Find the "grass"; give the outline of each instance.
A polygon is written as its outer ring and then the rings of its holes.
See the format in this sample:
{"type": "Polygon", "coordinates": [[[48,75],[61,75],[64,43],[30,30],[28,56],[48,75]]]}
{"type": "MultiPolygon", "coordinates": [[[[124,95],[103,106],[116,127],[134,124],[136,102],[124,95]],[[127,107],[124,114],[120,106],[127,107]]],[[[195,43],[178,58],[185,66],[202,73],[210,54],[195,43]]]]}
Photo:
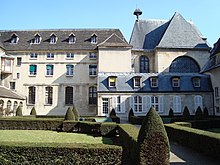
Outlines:
{"type": "Polygon", "coordinates": [[[210,128],[212,129],[208,129],[206,130],[212,132],[216,133],[220,133],[220,128],[210,128]]]}
{"type": "Polygon", "coordinates": [[[63,144],[89,144],[112,144],[112,142],[110,138],[96,137],[84,134],[76,133],[68,133],[51,131],[33,130],[0,130],[0,144],[13,143],[13,144],[18,143],[31,143],[40,144],[44,143],[46,144],[50,143],[63,144]]]}

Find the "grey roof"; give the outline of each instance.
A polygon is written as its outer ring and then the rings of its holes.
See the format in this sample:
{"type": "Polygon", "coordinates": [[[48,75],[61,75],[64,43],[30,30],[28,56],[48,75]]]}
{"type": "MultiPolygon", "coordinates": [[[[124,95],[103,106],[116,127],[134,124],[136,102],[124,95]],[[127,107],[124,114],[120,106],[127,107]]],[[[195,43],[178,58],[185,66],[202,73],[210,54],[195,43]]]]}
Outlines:
{"type": "Polygon", "coordinates": [[[130,41],[130,43],[133,47],[134,50],[149,50],[157,48],[155,47],[166,48],[189,48],[206,49],[210,49],[210,48],[207,43],[203,38],[198,30],[195,25],[190,22],[187,22],[180,14],[176,12],[172,18],[168,21],[164,20],[142,20],[136,21],[133,30],[130,41]]]}
{"type": "Polygon", "coordinates": [[[211,56],[215,55],[220,52],[220,37],[216,43],[215,42],[213,49],[209,52],[211,52],[211,56]]]}
{"type": "Polygon", "coordinates": [[[144,92],[151,93],[161,93],[182,92],[187,92],[191,93],[196,92],[212,92],[212,87],[210,77],[211,76],[197,73],[168,73],[162,72],[164,73],[99,73],[98,76],[98,92],[131,92],[129,93],[135,92],[146,93],[144,92]],[[116,87],[114,88],[109,88],[108,85],[108,77],[110,77],[111,76],[116,76],[117,78],[116,87]],[[137,76],[141,76],[142,86],[141,88],[134,88],[133,85],[133,78],[137,76]],[[158,87],[153,89],[150,85],[150,78],[155,76],[158,77],[158,87]],[[172,78],[174,77],[179,77],[180,79],[180,87],[178,88],[173,88],[172,85],[172,78]],[[195,87],[194,88],[192,79],[196,77],[200,78],[201,87],[195,87]]]}
{"type": "Polygon", "coordinates": [[[98,44],[102,43],[103,42],[109,37],[113,34],[116,34],[122,40],[126,43],[127,43],[124,38],[123,34],[121,33],[119,29],[57,29],[55,30],[29,30],[7,31],[0,31],[1,35],[1,39],[4,47],[7,50],[14,50],[18,51],[27,50],[33,51],[34,50],[66,50],[74,49],[77,50],[92,49],[96,49],[98,44]],[[40,43],[41,44],[33,44],[29,43],[34,39],[35,34],[39,34],[42,39],[40,43]],[[10,41],[11,37],[14,33],[15,34],[17,35],[19,39],[17,44],[11,44],[10,41]],[[50,44],[49,41],[51,34],[55,34],[58,39],[56,43],[57,44],[50,44]],[[76,38],[76,42],[74,44],[70,44],[68,43],[68,39],[70,34],[74,34],[76,38]],[[97,37],[97,43],[92,45],[91,40],[91,36],[95,34],[97,37]]]}
{"type": "Polygon", "coordinates": [[[0,98],[8,98],[21,100],[25,100],[25,98],[19,94],[5,87],[1,86],[0,87],[0,98]]]}

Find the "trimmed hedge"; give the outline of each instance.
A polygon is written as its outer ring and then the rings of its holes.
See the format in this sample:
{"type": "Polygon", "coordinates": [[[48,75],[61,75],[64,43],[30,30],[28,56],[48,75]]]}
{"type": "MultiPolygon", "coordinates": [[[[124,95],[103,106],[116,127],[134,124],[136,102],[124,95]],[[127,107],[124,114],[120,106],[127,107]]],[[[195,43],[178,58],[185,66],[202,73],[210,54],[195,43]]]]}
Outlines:
{"type": "Polygon", "coordinates": [[[12,146],[0,145],[0,162],[3,164],[13,164],[11,165],[20,164],[49,164],[53,165],[68,164],[113,164],[120,165],[121,163],[122,152],[122,148],[118,146],[106,145],[90,145],[68,144],[63,147],[56,146],[52,147],[47,147],[43,144],[40,146],[33,146],[29,144],[26,147],[21,145],[17,146],[12,146]]]}
{"type": "Polygon", "coordinates": [[[215,158],[218,159],[220,158],[220,134],[210,132],[192,128],[184,127],[179,125],[173,124],[166,124],[165,126],[168,136],[170,140],[175,141],[183,145],[191,148],[198,151],[215,158]]]}
{"type": "Polygon", "coordinates": [[[118,130],[117,124],[110,122],[109,123],[107,122],[105,123],[101,123],[100,130],[101,136],[112,136],[112,137],[117,135],[117,128],[118,130]]]}
{"type": "Polygon", "coordinates": [[[22,109],[19,105],[18,108],[16,110],[16,116],[23,116],[22,113],[22,109]]]}
{"type": "Polygon", "coordinates": [[[75,120],[75,116],[71,108],[69,107],[66,112],[65,116],[65,120],[75,120]]]}
{"type": "Polygon", "coordinates": [[[30,115],[34,116],[38,115],[37,114],[34,106],[31,110],[30,115]]]}

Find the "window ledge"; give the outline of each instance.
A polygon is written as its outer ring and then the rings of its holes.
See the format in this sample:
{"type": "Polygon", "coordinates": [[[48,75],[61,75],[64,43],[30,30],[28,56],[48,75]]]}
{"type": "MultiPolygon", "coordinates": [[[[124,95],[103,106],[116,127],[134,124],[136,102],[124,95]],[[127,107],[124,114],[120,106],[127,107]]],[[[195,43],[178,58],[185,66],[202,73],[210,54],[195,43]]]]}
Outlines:
{"type": "Polygon", "coordinates": [[[45,77],[53,77],[53,75],[45,75],[45,77]]]}
{"type": "Polygon", "coordinates": [[[52,106],[52,104],[44,104],[44,106],[52,106]]]}
{"type": "Polygon", "coordinates": [[[66,60],[73,60],[75,58],[66,58],[66,60]]]}
{"type": "Polygon", "coordinates": [[[97,75],[88,75],[91,77],[97,77],[97,75]]]}
{"type": "Polygon", "coordinates": [[[29,75],[29,77],[36,77],[36,75],[29,75]]]}
{"type": "Polygon", "coordinates": [[[37,58],[29,58],[29,60],[37,60],[37,58]]]}
{"type": "Polygon", "coordinates": [[[54,58],[46,58],[46,60],[54,60],[54,58]]]}
{"type": "Polygon", "coordinates": [[[75,75],[66,75],[66,77],[73,77],[75,75]]]}

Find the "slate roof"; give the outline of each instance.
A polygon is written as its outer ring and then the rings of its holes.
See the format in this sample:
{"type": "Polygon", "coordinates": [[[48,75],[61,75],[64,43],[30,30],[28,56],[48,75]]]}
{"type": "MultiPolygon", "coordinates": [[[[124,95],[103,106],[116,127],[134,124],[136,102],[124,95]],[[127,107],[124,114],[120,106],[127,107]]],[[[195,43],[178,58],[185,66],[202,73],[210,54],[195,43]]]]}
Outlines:
{"type": "Polygon", "coordinates": [[[132,45],[134,50],[151,50],[157,48],[157,47],[162,48],[188,48],[193,49],[191,48],[204,49],[210,49],[210,48],[207,43],[203,38],[198,30],[195,25],[190,22],[187,22],[182,16],[182,15],[176,12],[173,16],[169,21],[163,20],[140,20],[136,21],[133,30],[130,41],[129,43],[132,45]]]}
{"type": "Polygon", "coordinates": [[[17,93],[5,87],[1,86],[0,87],[0,98],[8,98],[21,100],[25,100],[25,98],[17,93]]]}
{"type": "Polygon", "coordinates": [[[34,50],[40,51],[41,50],[68,50],[72,49],[77,50],[87,50],[96,49],[98,44],[102,43],[103,42],[113,34],[117,35],[121,40],[119,44],[123,41],[124,43],[122,44],[127,44],[127,43],[119,29],[57,29],[53,30],[32,30],[4,31],[0,31],[1,36],[1,40],[5,49],[9,51],[13,51],[14,50],[18,51],[27,50],[33,51],[34,50]],[[41,44],[33,44],[29,43],[34,39],[35,34],[39,34],[42,39],[40,43],[41,44]],[[17,35],[19,39],[17,44],[11,44],[10,41],[11,37],[14,33],[15,34],[17,35]],[[51,34],[55,34],[58,39],[57,40],[56,44],[50,44],[49,41],[51,34]],[[72,44],[68,43],[69,36],[70,34],[74,34],[76,38],[76,43],[72,44]],[[95,34],[97,37],[97,43],[95,44],[91,44],[91,36],[95,34]]]}
{"type": "Polygon", "coordinates": [[[196,92],[212,92],[212,87],[210,77],[211,76],[197,73],[99,73],[98,76],[98,92],[126,92],[133,92],[140,93],[166,93],[187,92],[191,93],[196,92]],[[116,76],[117,78],[116,87],[114,88],[109,88],[108,85],[108,77],[110,76],[116,76]],[[142,86],[141,88],[134,88],[133,85],[133,78],[137,76],[141,76],[142,86]],[[153,89],[150,85],[150,78],[155,76],[158,77],[158,87],[153,89]],[[180,87],[178,88],[173,88],[172,85],[172,78],[174,77],[179,77],[180,79],[180,87]],[[200,78],[201,87],[195,87],[194,88],[192,79],[197,77],[200,78]]]}

